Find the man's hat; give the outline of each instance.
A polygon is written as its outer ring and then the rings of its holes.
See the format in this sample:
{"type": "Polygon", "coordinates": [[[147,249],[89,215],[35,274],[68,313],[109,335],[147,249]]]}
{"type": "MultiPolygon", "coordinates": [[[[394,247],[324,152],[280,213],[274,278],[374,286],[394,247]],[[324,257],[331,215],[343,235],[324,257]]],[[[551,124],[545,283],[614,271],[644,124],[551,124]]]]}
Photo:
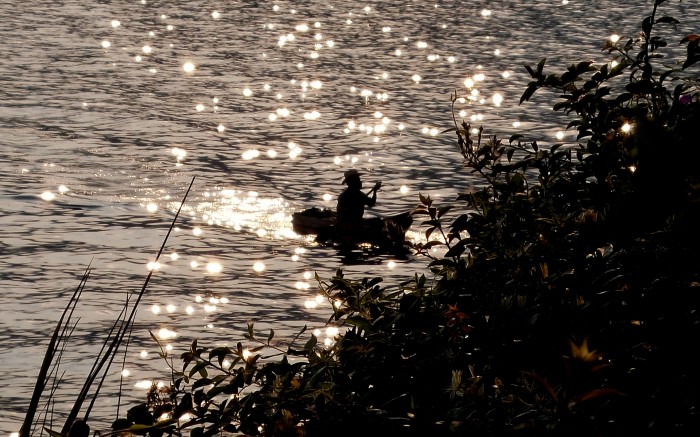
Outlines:
{"type": "Polygon", "coordinates": [[[346,184],[348,180],[354,178],[358,178],[359,180],[360,174],[356,169],[349,169],[351,170],[347,170],[344,174],[344,178],[342,182],[342,184],[346,184]]]}

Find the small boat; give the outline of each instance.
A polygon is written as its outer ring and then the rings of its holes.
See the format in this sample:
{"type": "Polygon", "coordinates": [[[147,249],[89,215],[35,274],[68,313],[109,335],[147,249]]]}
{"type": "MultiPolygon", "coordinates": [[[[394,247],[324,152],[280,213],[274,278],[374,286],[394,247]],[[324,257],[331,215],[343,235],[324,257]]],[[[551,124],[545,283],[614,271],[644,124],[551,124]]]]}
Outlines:
{"type": "Polygon", "coordinates": [[[316,235],[316,241],[321,244],[333,244],[345,247],[365,244],[381,250],[387,250],[406,249],[405,235],[413,220],[411,213],[407,212],[387,217],[364,218],[361,222],[346,223],[346,222],[337,223],[337,214],[333,210],[314,207],[300,212],[293,213],[292,218],[293,231],[301,235],[316,235]]]}

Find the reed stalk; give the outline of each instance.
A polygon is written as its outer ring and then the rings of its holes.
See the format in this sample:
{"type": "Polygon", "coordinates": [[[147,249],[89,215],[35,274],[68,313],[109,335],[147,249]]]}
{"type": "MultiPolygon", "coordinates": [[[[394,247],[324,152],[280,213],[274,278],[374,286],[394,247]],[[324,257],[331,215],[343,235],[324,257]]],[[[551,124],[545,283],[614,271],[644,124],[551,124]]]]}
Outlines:
{"type": "MultiPolygon", "coordinates": [[[[86,424],[93,405],[103,385],[105,378],[122,342],[131,332],[131,326],[136,315],[138,306],[145,292],[153,274],[152,269],[148,274],[129,312],[128,308],[131,298],[126,299],[125,305],[106,338],[98,355],[67,417],[60,434],[67,435],[76,419],[98,376],[102,371],[102,376],[95,390],[90,404],[82,419],[86,424]]],[[[22,426],[19,433],[19,437],[27,437],[31,435],[36,413],[40,400],[48,382],[51,368],[51,373],[56,370],[57,364],[53,362],[57,355],[58,345],[68,339],[65,333],[76,305],[88,279],[90,271],[89,266],[83,275],[79,284],[62,314],[51,338],[37,378],[34,391],[22,426]]],[[[159,250],[155,259],[156,263],[160,258],[195,180],[193,176],[159,250]]],[[[54,385],[49,398],[50,402],[56,389],[54,385]]],[[[57,432],[48,430],[50,434],[58,434],[57,432]]]]}

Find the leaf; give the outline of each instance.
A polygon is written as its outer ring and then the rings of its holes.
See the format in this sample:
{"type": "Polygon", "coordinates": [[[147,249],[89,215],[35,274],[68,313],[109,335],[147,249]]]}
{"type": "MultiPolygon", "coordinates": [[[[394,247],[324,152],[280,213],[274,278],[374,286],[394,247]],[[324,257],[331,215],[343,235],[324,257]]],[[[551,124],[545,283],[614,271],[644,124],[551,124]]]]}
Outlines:
{"type": "Polygon", "coordinates": [[[554,105],[553,109],[554,111],[558,111],[571,105],[571,103],[567,101],[565,102],[559,102],[554,105]]]}
{"type": "Polygon", "coordinates": [[[692,57],[688,57],[686,61],[684,63],[682,67],[683,71],[684,70],[691,66],[700,61],[700,55],[696,55],[692,57]]]}
{"type": "Polygon", "coordinates": [[[307,342],[304,347],[304,350],[307,352],[311,352],[316,345],[318,341],[317,337],[314,335],[312,335],[310,339],[307,342]]]}
{"type": "Polygon", "coordinates": [[[419,193],[419,197],[420,201],[423,205],[430,206],[432,203],[432,201],[429,196],[423,196],[422,193],[419,193]]]}
{"type": "Polygon", "coordinates": [[[672,17],[668,16],[661,16],[663,17],[658,18],[655,23],[663,23],[678,24],[681,22],[680,21],[672,17]]]}
{"type": "Polygon", "coordinates": [[[700,40],[700,35],[694,34],[692,34],[685,37],[680,41],[679,45],[687,42],[691,42],[700,40]]]}
{"type": "Polygon", "coordinates": [[[541,76],[542,74],[543,68],[545,64],[546,60],[546,58],[543,58],[537,65],[537,70],[538,76],[541,76]]]}
{"type": "Polygon", "coordinates": [[[568,123],[567,128],[568,129],[576,126],[581,125],[582,122],[579,120],[572,120],[572,121],[568,123]]]}
{"type": "Polygon", "coordinates": [[[232,353],[232,351],[227,347],[219,347],[212,349],[209,354],[209,360],[212,360],[215,356],[220,366],[222,364],[224,359],[225,359],[226,355],[232,353]]]}
{"type": "Polygon", "coordinates": [[[47,427],[44,427],[44,430],[52,437],[67,437],[65,436],[59,432],[55,431],[52,430],[47,427]]]}
{"type": "Polygon", "coordinates": [[[444,245],[444,243],[440,241],[436,240],[431,240],[422,245],[421,247],[425,249],[429,249],[435,246],[444,245]]]}
{"type": "Polygon", "coordinates": [[[513,134],[509,139],[509,143],[511,143],[511,144],[515,141],[520,139],[521,138],[525,136],[521,134],[513,134]]]}
{"type": "Polygon", "coordinates": [[[367,332],[370,331],[371,325],[371,324],[368,320],[363,317],[359,316],[350,316],[352,317],[347,317],[345,320],[347,323],[367,332]]]}
{"type": "Polygon", "coordinates": [[[203,387],[211,384],[211,380],[205,377],[198,380],[193,383],[192,388],[193,391],[201,387],[203,387]]]}
{"type": "Polygon", "coordinates": [[[269,344],[273,338],[275,333],[273,329],[270,329],[270,332],[268,336],[267,343],[269,344]]]}
{"type": "Polygon", "coordinates": [[[449,206],[445,206],[438,209],[438,213],[437,217],[440,218],[446,213],[450,211],[453,207],[452,205],[447,205],[449,206]]]}
{"type": "Polygon", "coordinates": [[[429,215],[429,214],[428,210],[422,208],[418,208],[414,210],[411,213],[412,216],[423,215],[429,215]]]}
{"type": "Polygon", "coordinates": [[[203,378],[207,378],[208,374],[206,370],[207,364],[205,361],[201,361],[196,364],[189,372],[189,376],[192,377],[197,373],[199,372],[199,373],[203,378]]]}
{"type": "Polygon", "coordinates": [[[537,78],[537,75],[536,75],[531,67],[527,65],[524,65],[524,66],[532,78],[537,78]]]}
{"type": "Polygon", "coordinates": [[[523,94],[520,99],[519,104],[522,104],[523,101],[526,101],[530,99],[530,98],[539,87],[535,82],[533,85],[529,85],[523,94]]]}
{"type": "Polygon", "coordinates": [[[174,418],[171,418],[159,421],[152,425],[135,424],[130,427],[129,430],[130,433],[139,434],[145,434],[146,431],[155,430],[177,423],[178,419],[174,418]]]}

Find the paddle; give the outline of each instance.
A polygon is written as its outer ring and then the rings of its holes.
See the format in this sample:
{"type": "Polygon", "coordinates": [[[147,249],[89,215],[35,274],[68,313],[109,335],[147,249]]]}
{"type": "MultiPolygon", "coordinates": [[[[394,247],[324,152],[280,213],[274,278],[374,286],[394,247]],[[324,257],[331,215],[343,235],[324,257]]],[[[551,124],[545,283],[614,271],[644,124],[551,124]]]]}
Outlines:
{"type": "Polygon", "coordinates": [[[383,182],[380,181],[376,182],[372,189],[371,189],[367,192],[367,196],[370,196],[373,192],[378,191],[381,187],[382,183],[383,182]]]}

